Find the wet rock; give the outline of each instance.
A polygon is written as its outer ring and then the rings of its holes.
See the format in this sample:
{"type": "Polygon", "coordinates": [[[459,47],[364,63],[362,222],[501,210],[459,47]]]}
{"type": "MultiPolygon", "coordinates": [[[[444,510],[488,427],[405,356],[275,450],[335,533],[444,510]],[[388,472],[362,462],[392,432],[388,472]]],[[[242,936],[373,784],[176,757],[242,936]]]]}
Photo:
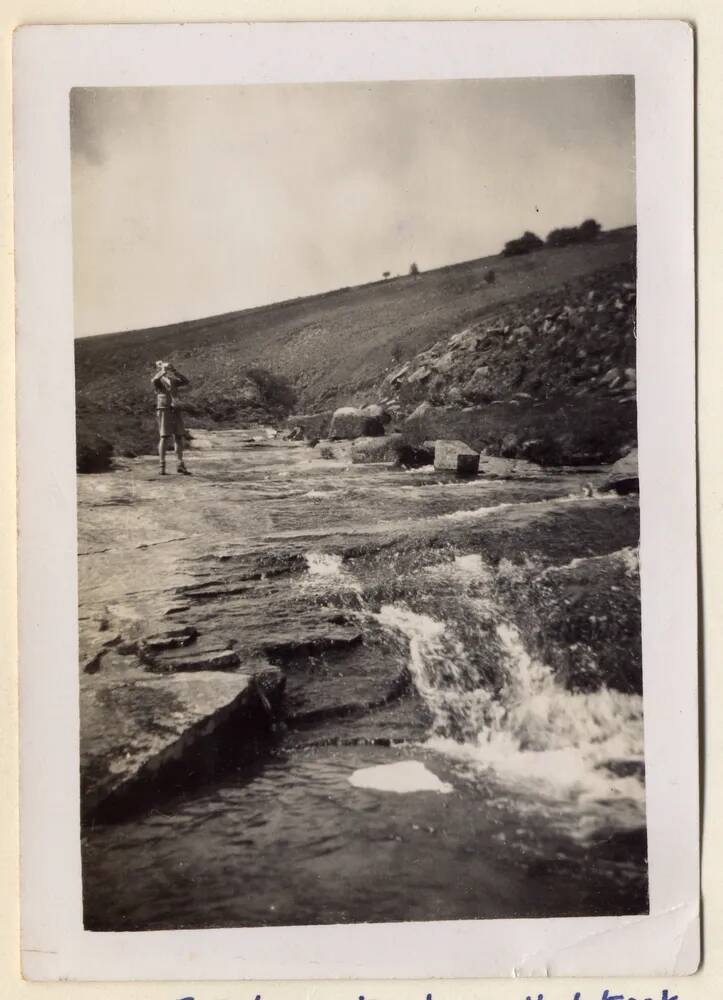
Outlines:
{"type": "Polygon", "coordinates": [[[167,673],[230,670],[234,670],[239,666],[241,661],[238,652],[224,644],[216,644],[204,648],[196,649],[192,647],[182,651],[173,651],[165,650],[151,657],[146,654],[144,661],[153,672],[167,673]]]}
{"type": "Polygon", "coordinates": [[[438,471],[452,471],[462,475],[477,475],[479,460],[479,454],[463,442],[458,440],[437,440],[435,445],[434,466],[438,471]]]}
{"type": "Polygon", "coordinates": [[[189,625],[181,624],[166,628],[158,632],[142,636],[138,642],[138,651],[141,658],[152,658],[163,650],[176,649],[192,643],[198,637],[198,629],[189,625]]]}
{"type": "Polygon", "coordinates": [[[283,440],[290,441],[295,441],[304,439],[305,435],[304,430],[298,425],[291,428],[282,435],[283,440]]]}
{"type": "Polygon", "coordinates": [[[387,436],[379,437],[358,438],[353,443],[351,451],[351,460],[353,464],[378,463],[398,463],[403,445],[403,438],[401,433],[394,433],[387,436]]]}
{"type": "Polygon", "coordinates": [[[642,664],[639,574],[637,548],[630,547],[598,556],[577,558],[564,565],[549,568],[521,586],[509,590],[508,597],[514,606],[514,614],[522,629],[526,644],[541,660],[551,666],[562,683],[570,690],[584,692],[598,691],[602,686],[628,694],[642,694],[642,664]]]}
{"type": "Polygon", "coordinates": [[[122,817],[138,805],[187,785],[192,776],[201,771],[219,771],[245,756],[254,754],[269,728],[273,712],[277,710],[284,682],[281,673],[265,671],[258,680],[249,675],[212,672],[156,677],[141,675],[136,677],[104,679],[102,675],[82,680],[80,696],[81,728],[80,753],[84,820],[122,817]]]}
{"type": "Polygon", "coordinates": [[[347,649],[362,642],[363,636],[360,630],[350,626],[338,625],[340,626],[322,626],[317,631],[310,630],[305,633],[274,638],[264,644],[263,649],[272,664],[283,664],[298,658],[316,655],[331,650],[347,649]]]}
{"type": "Polygon", "coordinates": [[[104,629],[99,634],[91,637],[81,636],[80,647],[80,671],[90,674],[97,673],[101,668],[104,654],[114,647],[122,643],[122,636],[118,633],[107,633],[104,629]]]}
{"type": "Polygon", "coordinates": [[[375,437],[384,435],[384,424],[381,417],[368,414],[362,409],[354,407],[343,407],[336,410],[333,415],[329,432],[329,439],[355,439],[361,437],[375,437]]]}
{"type": "Polygon", "coordinates": [[[601,492],[615,492],[621,495],[639,492],[638,463],[638,452],[636,447],[613,465],[600,487],[601,492]]]}

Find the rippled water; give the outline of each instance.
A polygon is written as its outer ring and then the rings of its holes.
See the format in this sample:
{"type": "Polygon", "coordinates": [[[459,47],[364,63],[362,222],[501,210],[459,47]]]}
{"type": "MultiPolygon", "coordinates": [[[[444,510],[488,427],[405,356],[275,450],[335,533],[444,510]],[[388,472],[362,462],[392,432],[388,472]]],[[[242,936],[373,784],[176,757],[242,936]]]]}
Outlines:
{"type": "MultiPolygon", "coordinates": [[[[512,563],[486,542],[486,523],[520,538],[541,510],[560,517],[555,539],[534,556],[536,574],[576,559],[576,533],[566,529],[566,509],[579,508],[582,475],[559,472],[533,482],[464,481],[439,476],[432,469],[408,471],[321,461],[306,446],[266,441],[246,443],[233,432],[194,454],[194,489],[206,515],[204,531],[175,543],[186,594],[200,602],[204,619],[253,650],[340,622],[364,635],[359,645],[283,659],[288,685],[288,727],[265,758],[131,820],[86,831],[84,853],[86,924],[97,929],[319,923],[644,912],[647,906],[641,697],[601,687],[585,693],[568,691],[550,666],[533,656],[523,630],[500,600],[500,580],[522,572],[527,553],[512,563]],[[410,681],[403,696],[384,694],[401,675],[410,681]],[[402,775],[428,785],[424,790],[403,791],[402,775]]],[[[628,540],[611,538],[607,550],[633,571],[636,556],[628,540]]],[[[122,503],[123,488],[108,479],[106,502],[122,503]]],[[[145,479],[139,474],[133,501],[142,503],[145,479]]],[[[89,569],[80,588],[100,587],[89,569]]]]}

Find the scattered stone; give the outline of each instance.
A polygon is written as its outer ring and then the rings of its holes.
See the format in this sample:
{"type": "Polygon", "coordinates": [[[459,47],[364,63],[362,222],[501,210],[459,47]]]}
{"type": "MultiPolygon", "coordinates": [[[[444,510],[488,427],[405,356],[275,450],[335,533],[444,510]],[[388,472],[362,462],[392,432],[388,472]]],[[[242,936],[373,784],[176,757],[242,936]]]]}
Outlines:
{"type": "Polygon", "coordinates": [[[409,370],[409,364],[405,363],[402,367],[395,370],[394,372],[387,375],[384,381],[392,385],[398,384],[409,370]]]}
{"type": "Polygon", "coordinates": [[[411,384],[423,382],[431,376],[431,369],[425,365],[422,366],[409,375],[407,379],[407,383],[411,384]]]}
{"type": "Polygon", "coordinates": [[[482,336],[478,333],[470,330],[465,330],[452,336],[448,342],[450,348],[469,351],[477,349],[482,340],[482,336]]]}
{"type": "Polygon", "coordinates": [[[479,454],[463,442],[456,440],[438,440],[435,445],[434,468],[440,471],[452,471],[462,475],[477,475],[479,460],[479,454]]]}
{"type": "Polygon", "coordinates": [[[455,364],[455,357],[452,351],[448,351],[434,362],[433,366],[436,371],[443,373],[447,373],[451,371],[455,364]]]}

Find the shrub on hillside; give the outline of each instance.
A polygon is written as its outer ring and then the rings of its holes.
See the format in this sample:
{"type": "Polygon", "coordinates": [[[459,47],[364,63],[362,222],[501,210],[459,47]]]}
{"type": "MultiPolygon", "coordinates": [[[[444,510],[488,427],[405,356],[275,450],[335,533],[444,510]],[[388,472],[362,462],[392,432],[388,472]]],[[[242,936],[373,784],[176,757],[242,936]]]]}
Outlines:
{"type": "Polygon", "coordinates": [[[78,426],[76,432],[76,467],[78,473],[90,473],[108,471],[111,467],[113,452],[113,445],[100,435],[82,426],[78,426]]]}
{"type": "Polygon", "coordinates": [[[419,269],[416,263],[412,262],[411,266],[410,264],[409,274],[415,276],[419,274],[419,269]]]}
{"type": "Polygon", "coordinates": [[[488,270],[485,274],[484,279],[487,284],[494,284],[496,281],[496,275],[494,270],[488,270]]]}
{"type": "Polygon", "coordinates": [[[595,219],[587,219],[580,226],[574,227],[564,227],[552,230],[548,235],[546,240],[547,246],[559,247],[582,242],[589,242],[595,239],[601,230],[600,224],[595,219]]]}
{"type": "Polygon", "coordinates": [[[280,412],[285,415],[293,411],[296,401],[295,390],[287,378],[262,368],[248,369],[247,375],[259,388],[262,394],[264,403],[269,409],[280,412]]]}
{"type": "Polygon", "coordinates": [[[529,253],[544,246],[543,242],[537,235],[530,231],[526,231],[522,237],[508,241],[505,245],[501,255],[506,256],[515,256],[529,253]]]}

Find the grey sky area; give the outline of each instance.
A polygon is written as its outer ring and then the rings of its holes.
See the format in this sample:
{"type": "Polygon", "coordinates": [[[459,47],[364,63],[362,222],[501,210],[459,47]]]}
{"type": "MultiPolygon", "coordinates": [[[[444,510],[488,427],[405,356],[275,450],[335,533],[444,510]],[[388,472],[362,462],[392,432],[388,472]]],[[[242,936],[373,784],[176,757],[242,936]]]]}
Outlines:
{"type": "Polygon", "coordinates": [[[275,86],[75,89],[71,95],[71,128],[76,334],[82,336],[193,319],[381,278],[383,272],[406,273],[412,260],[423,270],[498,252],[505,241],[530,229],[544,237],[550,229],[594,217],[608,229],[635,222],[634,139],[634,88],[629,77],[275,86]]]}

